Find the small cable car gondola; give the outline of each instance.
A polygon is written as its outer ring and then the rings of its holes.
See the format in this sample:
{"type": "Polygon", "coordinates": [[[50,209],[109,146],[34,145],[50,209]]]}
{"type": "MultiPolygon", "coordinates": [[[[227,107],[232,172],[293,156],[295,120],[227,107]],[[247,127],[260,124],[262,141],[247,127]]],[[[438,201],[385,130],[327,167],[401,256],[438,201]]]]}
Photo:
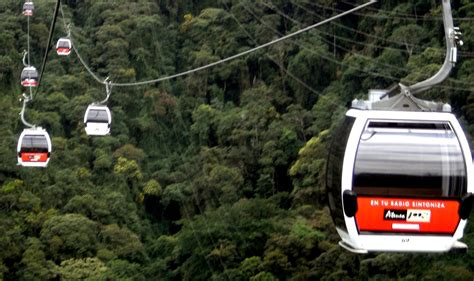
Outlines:
{"type": "Polygon", "coordinates": [[[112,119],[111,113],[108,107],[104,105],[98,105],[92,104],[88,106],[85,114],[84,119],[85,128],[87,135],[94,135],[98,136],[109,135],[110,131],[112,119]]]}
{"type": "Polygon", "coordinates": [[[34,9],[34,3],[30,1],[31,2],[25,2],[23,5],[23,15],[26,16],[33,16],[34,11],[35,7],[34,9]]]}
{"type": "Polygon", "coordinates": [[[50,155],[52,148],[51,140],[48,133],[43,129],[39,127],[35,128],[24,129],[19,138],[17,147],[18,159],[18,165],[26,167],[47,167],[50,159],[50,155]]]}
{"type": "Polygon", "coordinates": [[[25,66],[21,73],[21,85],[25,87],[37,87],[38,85],[38,72],[35,67],[31,66],[25,66]]]}
{"type": "Polygon", "coordinates": [[[71,40],[67,38],[61,38],[57,41],[56,48],[57,54],[61,56],[67,56],[71,53],[72,45],[71,40]]]}

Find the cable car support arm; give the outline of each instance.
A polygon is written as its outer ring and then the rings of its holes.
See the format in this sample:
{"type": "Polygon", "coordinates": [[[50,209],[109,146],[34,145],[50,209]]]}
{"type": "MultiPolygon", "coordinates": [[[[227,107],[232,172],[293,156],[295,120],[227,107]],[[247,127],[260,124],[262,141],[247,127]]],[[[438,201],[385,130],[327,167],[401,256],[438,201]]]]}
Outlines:
{"type": "Polygon", "coordinates": [[[27,64],[26,59],[26,58],[28,54],[28,51],[24,50],[23,52],[23,56],[22,60],[24,67],[26,67],[30,66],[28,61],[28,63],[27,64]]]}
{"type": "Polygon", "coordinates": [[[37,126],[26,121],[25,116],[26,106],[29,101],[31,101],[31,87],[30,90],[30,96],[27,96],[24,92],[23,95],[23,99],[22,97],[23,103],[22,109],[20,113],[20,114],[22,122],[25,126],[32,128],[34,128],[37,126]]]}
{"type": "Polygon", "coordinates": [[[103,100],[94,104],[98,105],[102,105],[105,104],[108,100],[111,94],[111,92],[113,84],[110,80],[109,82],[109,77],[107,77],[102,83],[105,85],[106,89],[106,98],[103,100]]]}
{"type": "Polygon", "coordinates": [[[446,54],[444,62],[442,66],[438,72],[434,75],[426,80],[422,81],[410,86],[406,86],[400,83],[401,91],[406,95],[419,93],[425,91],[442,82],[447,78],[451,70],[454,66],[457,60],[457,45],[463,46],[463,42],[459,39],[459,35],[461,35],[461,32],[459,32],[459,28],[454,27],[451,8],[450,0],[442,0],[442,6],[444,30],[445,34],[446,48],[446,54]]]}

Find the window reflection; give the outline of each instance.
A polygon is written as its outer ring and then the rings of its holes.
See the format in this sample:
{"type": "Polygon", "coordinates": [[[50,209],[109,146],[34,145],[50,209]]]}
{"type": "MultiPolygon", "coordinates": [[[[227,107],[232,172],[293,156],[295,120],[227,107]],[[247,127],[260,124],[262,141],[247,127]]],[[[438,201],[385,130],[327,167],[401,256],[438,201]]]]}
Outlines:
{"type": "Polygon", "coordinates": [[[106,110],[98,110],[90,109],[87,116],[87,122],[92,122],[107,123],[109,122],[109,118],[106,110]]]}
{"type": "Polygon", "coordinates": [[[356,157],[353,181],[354,189],[358,194],[375,195],[448,197],[459,196],[466,192],[466,174],[463,154],[458,140],[449,123],[444,122],[434,123],[394,122],[381,122],[371,121],[361,135],[356,157]]]}

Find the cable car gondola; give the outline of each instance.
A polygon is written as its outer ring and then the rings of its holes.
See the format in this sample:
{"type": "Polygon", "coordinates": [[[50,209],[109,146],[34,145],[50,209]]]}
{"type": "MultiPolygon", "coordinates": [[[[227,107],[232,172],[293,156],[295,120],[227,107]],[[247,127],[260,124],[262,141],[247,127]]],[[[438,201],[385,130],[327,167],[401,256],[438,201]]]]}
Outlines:
{"type": "Polygon", "coordinates": [[[35,128],[24,129],[19,138],[17,147],[18,159],[18,165],[26,167],[47,167],[50,159],[50,155],[52,148],[51,140],[48,133],[43,129],[39,127],[35,128]]]}
{"type": "Polygon", "coordinates": [[[25,2],[23,5],[23,15],[26,16],[33,16],[34,11],[35,7],[34,9],[34,3],[32,2],[25,2]]]}
{"type": "Polygon", "coordinates": [[[25,87],[37,87],[38,85],[38,72],[35,67],[31,66],[25,66],[21,73],[21,85],[25,87]]]}
{"type": "Polygon", "coordinates": [[[85,114],[84,119],[85,128],[87,135],[96,135],[101,136],[110,134],[110,130],[112,119],[111,113],[108,107],[104,105],[98,105],[92,104],[88,106],[85,114]]]}
{"type": "Polygon", "coordinates": [[[461,238],[472,205],[473,167],[469,145],[459,123],[453,114],[444,112],[432,112],[388,111],[351,109],[346,114],[346,118],[335,134],[328,160],[327,183],[329,205],[338,232],[342,239],[340,245],[351,251],[362,253],[373,251],[412,251],[435,252],[462,249],[467,246],[457,240],[461,238]]]}
{"type": "Polygon", "coordinates": [[[61,38],[57,41],[56,48],[57,54],[61,56],[67,56],[71,53],[72,43],[71,45],[71,40],[67,38],[61,38]]]}

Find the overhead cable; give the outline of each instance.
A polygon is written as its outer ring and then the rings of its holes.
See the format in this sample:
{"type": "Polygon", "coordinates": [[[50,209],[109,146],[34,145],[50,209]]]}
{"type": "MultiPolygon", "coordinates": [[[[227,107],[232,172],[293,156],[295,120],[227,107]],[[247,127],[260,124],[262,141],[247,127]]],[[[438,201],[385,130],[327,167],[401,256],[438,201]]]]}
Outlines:
{"type": "MultiPolygon", "coordinates": [[[[308,26],[297,31],[281,37],[253,48],[229,57],[220,60],[212,63],[189,70],[175,74],[155,79],[144,81],[139,82],[121,83],[110,83],[111,86],[123,87],[127,87],[144,85],[157,83],[163,81],[168,80],[187,75],[230,61],[248,54],[267,47],[288,39],[307,31],[315,28],[337,19],[346,15],[354,12],[373,4],[377,2],[377,0],[371,0],[371,1],[344,12],[332,17],[321,21],[315,24],[308,26]]],[[[80,56],[74,43],[72,43],[73,48],[81,62],[89,73],[99,83],[104,84],[103,79],[101,79],[96,75],[93,72],[87,65],[83,59],[79,58],[80,56]]]]}
{"type": "Polygon", "coordinates": [[[35,91],[35,96],[38,91],[38,89],[41,85],[41,81],[46,67],[46,63],[48,56],[53,36],[56,22],[59,10],[60,2],[60,0],[57,0],[50,28],[49,35],[44,55],[40,74],[38,80],[38,86],[35,91]]]}
{"type": "MultiPolygon", "coordinates": [[[[29,66],[31,65],[30,58],[30,18],[31,17],[27,16],[27,65],[29,66]]],[[[23,63],[25,64],[24,61],[23,63]]]]}
{"type": "MultiPolygon", "coordinates": [[[[313,93],[319,95],[318,91],[313,88],[299,78],[297,77],[285,68],[284,65],[280,64],[277,60],[273,59],[270,55],[267,54],[267,57],[281,69],[287,75],[299,84],[305,88],[313,93]]],[[[245,33],[246,33],[249,38],[255,43],[253,44],[258,44],[257,40],[248,32],[242,24],[232,12],[230,8],[224,3],[223,3],[226,8],[227,9],[228,9],[231,16],[241,29],[245,33]]]]}
{"type": "MultiPolygon", "coordinates": [[[[377,73],[349,65],[336,59],[325,56],[314,50],[310,48],[303,46],[295,41],[294,44],[295,44],[308,51],[315,54],[324,59],[332,62],[341,66],[351,68],[370,75],[387,79],[394,81],[400,81],[400,78],[394,77],[390,75],[377,73]]],[[[280,32],[267,24],[259,17],[252,11],[244,5],[241,7],[248,12],[253,17],[263,25],[277,34],[281,34],[280,32]]],[[[457,88],[453,87],[437,85],[436,87],[439,88],[455,90],[472,91],[469,89],[461,88],[457,88]]],[[[369,60],[371,59],[361,56],[364,58],[369,60]]],[[[392,68],[396,68],[395,66],[391,66],[392,68]]],[[[403,68],[399,68],[400,70],[404,70],[403,68]]],[[[412,83],[415,81],[407,81],[412,83]]]]}
{"type": "MultiPolygon", "coordinates": [[[[298,25],[301,25],[301,23],[293,19],[289,16],[285,14],[273,5],[274,4],[270,1],[271,4],[261,2],[259,3],[274,11],[281,16],[289,20],[298,25]]],[[[379,65],[390,68],[402,71],[406,71],[406,69],[392,65],[378,62],[378,61],[359,54],[353,54],[359,57],[363,58],[367,60],[370,60],[379,65]]],[[[456,80],[451,78],[450,77],[449,81],[459,84],[470,86],[474,85],[474,83],[456,80]]],[[[445,86],[441,86],[439,85],[435,87],[441,88],[459,90],[468,91],[472,91],[469,89],[460,88],[445,86]]],[[[315,15],[315,12],[307,9],[295,3],[295,5],[307,12],[315,15]]],[[[351,51],[339,45],[335,45],[339,48],[348,52],[351,51]]],[[[333,23],[339,26],[348,29],[351,29],[339,24],[333,23]]],[[[414,47],[420,47],[422,46],[416,45],[411,45],[414,47]]],[[[376,36],[371,35],[371,37],[377,38],[376,36]]],[[[379,37],[378,38],[383,39],[382,37],[379,37]]],[[[388,39],[387,42],[391,42],[388,39]]],[[[389,48],[387,47],[381,47],[384,48],[389,48]]],[[[367,71],[361,70],[365,72],[367,71]]],[[[356,31],[358,30],[353,29],[356,31]]],[[[329,43],[332,44],[334,43],[329,43]]]]}
{"type": "MultiPolygon", "coordinates": [[[[388,11],[390,13],[389,19],[390,18],[404,19],[411,18],[415,20],[418,19],[417,16],[414,16],[410,14],[388,11]],[[390,16],[395,14],[395,17],[390,16]]],[[[473,17],[457,17],[452,19],[459,21],[473,21],[474,19],[473,17]]],[[[439,17],[429,16],[430,17],[423,16],[423,19],[426,19],[434,21],[441,21],[443,20],[439,17]]],[[[348,1],[343,0],[339,2],[341,2],[345,4],[353,6],[355,4],[348,1]]],[[[387,11],[387,10],[378,9],[372,8],[368,8],[368,10],[377,12],[380,11],[387,11]]],[[[315,3],[307,2],[307,3],[312,5],[315,3]]],[[[332,8],[332,9],[336,10],[340,10],[338,9],[332,8]]]]}

